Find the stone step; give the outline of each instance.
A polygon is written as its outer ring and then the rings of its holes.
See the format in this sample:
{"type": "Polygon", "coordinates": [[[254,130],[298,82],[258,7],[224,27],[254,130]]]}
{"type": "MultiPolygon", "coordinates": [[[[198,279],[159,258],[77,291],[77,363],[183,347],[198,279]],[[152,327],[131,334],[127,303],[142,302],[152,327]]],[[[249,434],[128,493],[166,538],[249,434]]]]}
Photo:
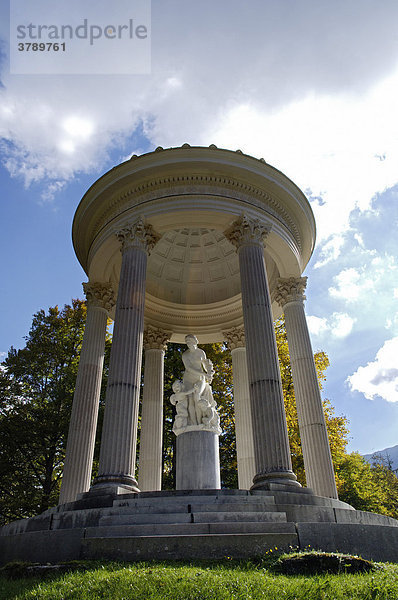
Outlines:
{"type": "Polygon", "coordinates": [[[118,525],[149,524],[176,524],[185,523],[242,522],[286,522],[286,514],[281,512],[235,512],[230,511],[226,512],[203,512],[158,514],[154,513],[146,514],[131,514],[104,516],[99,521],[99,527],[118,525]]]}
{"type": "Polygon", "coordinates": [[[242,490],[243,494],[227,495],[223,493],[208,493],[200,494],[196,491],[184,494],[176,492],[175,495],[165,495],[159,492],[153,497],[141,494],[120,497],[114,500],[113,507],[128,506],[137,506],[150,502],[151,505],[168,506],[172,504],[199,503],[215,504],[219,505],[224,504],[255,504],[259,503],[270,504],[282,504],[309,505],[351,510],[351,506],[336,499],[316,496],[310,493],[304,487],[295,491],[288,491],[276,489],[272,491],[258,491],[246,492],[242,490]]]}
{"type": "MultiPolygon", "coordinates": [[[[248,490],[228,489],[222,488],[224,489],[206,489],[184,490],[171,490],[151,491],[130,493],[117,496],[120,500],[124,498],[129,499],[134,497],[137,498],[175,498],[173,497],[188,498],[194,496],[203,496],[235,497],[244,497],[252,495],[252,491],[248,490]]],[[[270,492],[266,490],[265,494],[269,494],[270,492]]]]}
{"type": "MultiPolygon", "coordinates": [[[[239,519],[252,519],[251,515],[258,513],[268,513],[268,518],[279,519],[278,514],[282,513],[288,522],[301,523],[310,522],[314,523],[327,522],[358,522],[366,524],[374,523],[374,515],[351,510],[337,509],[330,507],[311,504],[293,504],[263,505],[240,503],[224,504],[219,506],[215,503],[207,504],[172,504],[168,506],[156,505],[150,505],[147,499],[147,506],[141,505],[137,508],[131,506],[69,511],[63,511],[44,517],[38,517],[12,524],[1,530],[3,535],[23,532],[22,526],[29,526],[29,530],[82,528],[98,526],[101,519],[108,519],[101,522],[108,524],[113,522],[115,517],[121,517],[125,523],[162,523],[189,522],[194,519],[193,515],[205,514],[203,518],[209,522],[216,522],[218,518],[223,520],[236,518],[234,513],[240,513],[239,519]]],[[[390,525],[387,517],[379,517],[377,524],[390,525]]],[[[203,517],[197,515],[196,520],[203,517]]]]}
{"type": "Polygon", "coordinates": [[[153,505],[157,504],[167,506],[173,504],[198,503],[233,504],[252,503],[308,505],[342,509],[353,509],[350,505],[332,498],[314,496],[308,488],[296,488],[284,485],[270,484],[273,490],[255,490],[251,491],[241,490],[209,490],[149,492],[119,496],[113,503],[113,507],[130,506],[139,506],[149,502],[153,505]]]}
{"type": "Polygon", "coordinates": [[[187,503],[176,503],[162,504],[145,502],[147,503],[130,503],[124,506],[115,506],[107,510],[106,514],[110,515],[137,514],[163,514],[190,513],[190,505],[187,503]]]}
{"type": "MultiPolygon", "coordinates": [[[[83,539],[80,549],[80,559],[100,559],[133,561],[138,560],[199,559],[221,559],[226,557],[248,559],[254,556],[262,556],[270,549],[288,549],[299,545],[298,534],[292,529],[288,532],[215,534],[148,536],[114,537],[87,537],[83,539]]],[[[279,524],[280,528],[291,524],[279,524]]]]}
{"type": "Polygon", "coordinates": [[[170,496],[138,497],[119,499],[114,500],[113,507],[135,506],[133,507],[146,506],[170,506],[174,504],[180,505],[195,504],[200,504],[204,503],[221,505],[226,504],[271,504],[275,504],[273,495],[261,497],[255,496],[229,496],[207,495],[190,495],[179,496],[170,496]]]}
{"type": "Polygon", "coordinates": [[[251,512],[231,512],[192,512],[193,520],[194,523],[227,522],[237,522],[241,523],[248,522],[287,522],[286,514],[283,512],[271,512],[267,511],[251,512]]]}
{"type": "Polygon", "coordinates": [[[278,505],[278,510],[283,511],[286,515],[288,521],[295,522],[335,522],[336,519],[335,514],[335,509],[331,507],[303,504],[305,505],[289,504],[283,504],[278,505]]]}
{"type": "Polygon", "coordinates": [[[290,492],[278,492],[273,492],[275,504],[280,505],[292,504],[297,505],[307,505],[331,508],[345,508],[349,510],[353,510],[350,505],[336,499],[317,496],[309,494],[305,494],[290,492]]]}
{"type": "Polygon", "coordinates": [[[103,516],[99,521],[99,527],[114,525],[150,524],[167,524],[188,523],[192,523],[192,514],[187,512],[185,513],[140,513],[117,515],[103,516]]]}
{"type": "Polygon", "coordinates": [[[148,536],[193,535],[216,534],[224,535],[229,534],[258,533],[289,533],[294,534],[296,531],[294,523],[263,522],[260,521],[256,522],[229,522],[199,523],[155,524],[110,525],[106,526],[89,528],[85,529],[85,538],[118,538],[140,536],[148,536]]]}
{"type": "Polygon", "coordinates": [[[236,503],[230,504],[224,503],[220,504],[216,503],[194,503],[190,504],[190,512],[218,512],[222,513],[229,512],[239,512],[243,513],[260,512],[270,512],[277,511],[276,505],[263,503],[256,503],[236,503]]]}
{"type": "Polygon", "coordinates": [[[115,507],[106,510],[106,515],[139,514],[160,514],[175,513],[198,512],[268,512],[277,511],[276,505],[265,503],[224,503],[198,503],[178,504],[172,503],[168,504],[152,504],[152,503],[132,505],[115,507]]]}

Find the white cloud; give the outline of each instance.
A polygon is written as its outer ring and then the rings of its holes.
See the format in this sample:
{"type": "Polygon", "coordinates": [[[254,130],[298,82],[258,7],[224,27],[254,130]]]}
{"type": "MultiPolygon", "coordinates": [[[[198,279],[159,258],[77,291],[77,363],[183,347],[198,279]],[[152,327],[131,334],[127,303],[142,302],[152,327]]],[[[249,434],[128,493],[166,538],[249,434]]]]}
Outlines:
{"type": "Polygon", "coordinates": [[[370,362],[365,366],[359,367],[356,372],[347,378],[347,382],[352,390],[360,392],[364,394],[367,399],[374,399],[379,396],[389,402],[398,402],[398,367],[397,363],[398,349],[398,336],[385,342],[377,353],[374,361],[370,362]]]}
{"type": "Polygon", "coordinates": [[[317,336],[321,335],[329,330],[327,319],[315,316],[308,315],[307,318],[308,327],[311,334],[317,336]]]}
{"type": "Polygon", "coordinates": [[[398,267],[395,257],[387,254],[383,255],[372,256],[373,252],[363,251],[356,258],[360,258],[362,262],[361,267],[350,267],[344,269],[333,278],[334,285],[329,288],[329,293],[332,298],[339,299],[349,303],[361,303],[366,306],[370,305],[374,308],[375,303],[383,310],[382,302],[386,310],[397,296],[391,292],[391,285],[395,280],[398,267]]]}
{"type": "Polygon", "coordinates": [[[315,263],[314,268],[319,268],[326,265],[328,263],[333,260],[335,260],[339,257],[341,249],[345,241],[345,237],[339,233],[337,234],[332,234],[330,238],[322,245],[322,247],[319,260],[315,263]]]}
{"type": "Polygon", "coordinates": [[[396,164],[398,160],[398,125],[395,119],[395,109],[391,100],[398,104],[398,72],[388,79],[380,83],[360,98],[348,95],[335,96],[312,94],[277,111],[269,112],[252,104],[239,105],[226,112],[223,119],[214,126],[212,134],[216,144],[247,149],[258,156],[263,155],[267,161],[277,166],[296,182],[302,189],[310,189],[313,196],[322,198],[322,202],[313,202],[312,207],[316,218],[319,240],[328,243],[325,251],[329,260],[338,257],[341,246],[341,233],[349,229],[349,215],[354,208],[368,209],[375,193],[393,185],[397,182],[396,164]],[[381,161],[375,157],[375,148],[382,148],[386,155],[385,161],[381,161]],[[338,235],[328,241],[329,236],[338,235]]]}
{"type": "Polygon", "coordinates": [[[367,289],[372,288],[373,284],[372,280],[361,278],[360,272],[356,269],[351,267],[343,270],[333,278],[336,283],[336,287],[330,287],[329,292],[332,297],[338,298],[342,298],[349,302],[360,299],[362,293],[367,289]]]}
{"type": "Polygon", "coordinates": [[[184,142],[207,145],[213,143],[262,156],[322,201],[313,203],[320,241],[328,241],[322,261],[335,259],[341,250],[340,235],[348,226],[349,214],[355,206],[367,208],[374,193],[397,182],[398,127],[395,115],[398,102],[396,26],[398,6],[395,0],[385,0],[382,10],[371,0],[324,2],[320,11],[318,0],[294,0],[288,4],[255,0],[244,5],[236,0],[204,1],[199,4],[170,0],[153,6],[153,67],[151,76],[111,77],[14,77],[4,74],[0,97],[0,135],[5,141],[3,147],[4,163],[12,175],[24,177],[25,182],[69,180],[78,171],[99,171],[106,161],[110,149],[120,146],[122,155],[135,150],[134,137],[129,148],[123,146],[139,124],[153,146],[179,145],[184,142]]]}
{"type": "Polygon", "coordinates": [[[41,198],[43,202],[43,203],[50,202],[52,202],[59,191],[65,187],[66,183],[65,181],[55,181],[48,184],[43,192],[42,191],[41,198]]]}
{"type": "Polygon", "coordinates": [[[354,233],[354,238],[355,240],[361,248],[364,248],[365,246],[363,236],[362,234],[357,232],[358,233],[354,233]]]}
{"type": "Polygon", "coordinates": [[[65,118],[61,124],[59,135],[59,141],[57,146],[61,153],[68,154],[72,154],[76,152],[80,146],[84,146],[93,134],[95,130],[94,125],[90,119],[81,117],[74,115],[65,118]]]}
{"type": "Polygon", "coordinates": [[[391,317],[387,317],[385,323],[385,328],[390,331],[394,333],[394,332],[398,332],[398,311],[396,314],[391,317]]]}
{"type": "Polygon", "coordinates": [[[346,313],[341,313],[335,312],[328,318],[322,318],[315,316],[307,316],[307,320],[310,333],[315,336],[319,336],[330,335],[335,338],[346,338],[351,332],[355,323],[356,319],[352,318],[346,313]]]}
{"type": "Polygon", "coordinates": [[[171,88],[181,88],[183,84],[182,83],[181,79],[180,79],[177,77],[169,77],[166,81],[166,85],[170,87],[171,88]]]}
{"type": "Polygon", "coordinates": [[[74,138],[88,139],[93,132],[94,126],[90,119],[80,117],[71,115],[62,122],[62,127],[68,135],[74,138]]]}
{"type": "Polygon", "coordinates": [[[334,337],[341,338],[347,337],[351,332],[355,323],[356,319],[351,317],[345,313],[333,313],[331,318],[332,334],[334,337]]]}
{"type": "Polygon", "coordinates": [[[66,139],[68,140],[63,140],[59,142],[58,147],[60,151],[66,154],[72,154],[76,151],[76,147],[75,143],[71,140],[66,139]]]}

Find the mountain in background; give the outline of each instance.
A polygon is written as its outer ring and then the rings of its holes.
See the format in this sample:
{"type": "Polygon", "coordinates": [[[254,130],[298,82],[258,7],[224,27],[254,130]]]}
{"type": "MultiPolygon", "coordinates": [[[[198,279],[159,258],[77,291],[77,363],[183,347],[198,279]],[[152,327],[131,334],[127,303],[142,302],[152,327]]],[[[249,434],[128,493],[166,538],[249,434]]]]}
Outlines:
{"type": "Polygon", "coordinates": [[[398,469],[398,445],[380,450],[370,454],[364,454],[363,456],[368,462],[372,462],[373,458],[379,456],[383,458],[388,458],[392,463],[392,469],[394,470],[398,469]]]}

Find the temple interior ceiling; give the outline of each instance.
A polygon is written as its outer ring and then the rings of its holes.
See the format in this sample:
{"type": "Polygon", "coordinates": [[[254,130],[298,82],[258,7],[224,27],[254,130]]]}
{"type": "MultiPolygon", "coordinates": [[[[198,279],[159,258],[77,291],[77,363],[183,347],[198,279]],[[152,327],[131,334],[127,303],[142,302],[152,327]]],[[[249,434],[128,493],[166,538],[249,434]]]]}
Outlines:
{"type": "MultiPolygon", "coordinates": [[[[240,281],[238,257],[235,249],[220,231],[204,228],[193,228],[174,229],[166,232],[153,250],[148,260],[147,281],[147,291],[153,296],[172,303],[197,305],[210,304],[231,298],[240,293],[240,281]]],[[[269,258],[267,266],[273,272],[275,265],[269,258]]]]}

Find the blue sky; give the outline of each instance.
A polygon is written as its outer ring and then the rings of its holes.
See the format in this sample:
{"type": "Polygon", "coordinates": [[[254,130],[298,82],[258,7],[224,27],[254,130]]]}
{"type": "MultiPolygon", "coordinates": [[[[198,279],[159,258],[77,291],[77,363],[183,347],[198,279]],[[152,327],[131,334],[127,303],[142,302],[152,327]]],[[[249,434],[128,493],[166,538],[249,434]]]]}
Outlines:
{"type": "Polygon", "coordinates": [[[86,278],[74,255],[70,232],[74,212],[83,193],[103,172],[130,156],[162,146],[214,144],[262,157],[293,179],[308,195],[318,222],[317,248],[304,274],[309,276],[306,307],[314,348],[326,351],[331,361],[324,393],[350,421],[350,449],[368,452],[398,444],[398,127],[398,3],[387,0],[265,0],[235,1],[152,0],[152,70],[150,75],[101,76],[97,75],[10,75],[9,70],[8,2],[2,0],[0,18],[1,58],[0,115],[0,179],[2,276],[0,282],[1,331],[0,352],[6,353],[10,346],[21,347],[35,311],[82,296],[81,283],[86,278]]]}

